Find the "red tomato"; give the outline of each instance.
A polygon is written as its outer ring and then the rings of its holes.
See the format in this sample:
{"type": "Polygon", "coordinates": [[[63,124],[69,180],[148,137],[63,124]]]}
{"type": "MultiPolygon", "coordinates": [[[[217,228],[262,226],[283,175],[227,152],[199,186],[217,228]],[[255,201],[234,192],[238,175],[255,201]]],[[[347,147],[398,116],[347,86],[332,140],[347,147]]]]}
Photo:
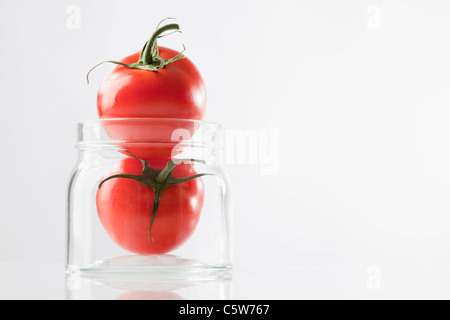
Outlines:
{"type": "MultiPolygon", "coordinates": [[[[143,70],[121,65],[117,65],[106,77],[98,89],[97,106],[98,114],[101,119],[110,118],[167,118],[201,120],[206,106],[206,91],[204,83],[198,70],[188,58],[184,57],[171,63],[156,71],[143,70]]],[[[176,56],[180,52],[167,48],[159,47],[160,58],[169,59],[176,56]]],[[[138,61],[141,53],[140,51],[121,60],[121,63],[130,64],[138,61]]]]}
{"type": "Polygon", "coordinates": [[[119,169],[113,172],[100,183],[96,198],[97,209],[100,220],[109,236],[120,246],[129,251],[141,254],[162,254],[173,250],[182,244],[193,232],[197,224],[203,203],[203,183],[191,165],[183,163],[177,165],[171,160],[174,155],[182,151],[182,146],[178,144],[179,133],[184,131],[192,136],[198,124],[194,120],[202,120],[206,105],[206,91],[201,75],[193,63],[180,53],[174,50],[157,46],[157,40],[166,31],[180,30],[178,24],[168,24],[157,29],[142,50],[119,61],[106,61],[118,64],[106,77],[98,89],[97,104],[98,114],[104,129],[111,139],[119,141],[119,150],[123,149],[134,157],[121,160],[119,169]]]}
{"type": "Polygon", "coordinates": [[[143,255],[167,253],[182,245],[193,233],[197,225],[203,204],[204,194],[204,187],[202,179],[198,178],[191,164],[181,163],[176,165],[170,175],[170,179],[176,178],[197,177],[173,185],[167,186],[162,193],[152,225],[152,211],[155,207],[155,190],[132,178],[125,178],[117,175],[127,175],[139,178],[145,176],[152,181],[154,173],[163,168],[166,162],[149,158],[147,163],[153,168],[147,175],[143,175],[143,160],[127,158],[120,161],[120,167],[101,183],[97,192],[96,201],[98,215],[105,230],[112,240],[121,247],[128,251],[143,255]]]}
{"type": "MultiPolygon", "coordinates": [[[[165,32],[171,30],[179,31],[178,24],[168,24],[157,29],[141,51],[135,53],[118,61],[105,61],[117,64],[100,85],[97,97],[97,110],[100,119],[125,119],[119,123],[105,126],[106,133],[114,140],[127,141],[147,141],[170,142],[174,131],[178,129],[184,129],[192,136],[195,130],[195,126],[185,121],[179,121],[177,119],[202,120],[206,106],[206,89],[202,78],[196,66],[186,57],[177,51],[157,45],[157,39],[165,32]],[[149,125],[136,125],[135,118],[154,119],[153,123],[149,125]],[[157,123],[155,119],[161,119],[161,123],[157,123]],[[172,119],[169,123],[165,119],[172,119]],[[130,123],[126,119],[130,119],[130,123]]],[[[168,157],[173,155],[172,151],[174,144],[169,144],[156,150],[132,149],[130,150],[141,157],[168,157]]]]}

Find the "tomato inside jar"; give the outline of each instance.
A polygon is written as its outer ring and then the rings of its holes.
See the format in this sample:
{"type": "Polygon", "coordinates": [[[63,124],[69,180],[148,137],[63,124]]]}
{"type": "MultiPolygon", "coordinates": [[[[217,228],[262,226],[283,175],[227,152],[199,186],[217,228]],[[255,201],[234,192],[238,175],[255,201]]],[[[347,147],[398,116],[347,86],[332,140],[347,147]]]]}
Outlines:
{"type": "Polygon", "coordinates": [[[139,254],[163,254],[174,250],[185,242],[193,233],[197,225],[203,205],[204,193],[204,185],[200,175],[195,172],[192,164],[183,163],[175,165],[170,173],[163,171],[169,167],[157,159],[149,159],[127,158],[120,161],[119,168],[102,181],[97,192],[96,201],[98,215],[103,226],[111,239],[124,249],[139,254]],[[159,184],[158,177],[168,173],[159,184]],[[161,170],[153,169],[160,166],[161,170]],[[152,162],[152,168],[148,164],[152,162]]]}

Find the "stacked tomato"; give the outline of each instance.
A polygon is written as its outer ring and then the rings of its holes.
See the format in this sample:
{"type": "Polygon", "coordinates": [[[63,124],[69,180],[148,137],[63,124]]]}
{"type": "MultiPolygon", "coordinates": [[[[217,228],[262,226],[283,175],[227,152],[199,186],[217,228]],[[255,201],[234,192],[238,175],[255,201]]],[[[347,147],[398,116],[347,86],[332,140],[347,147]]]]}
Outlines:
{"type": "Polygon", "coordinates": [[[138,147],[126,141],[169,141],[173,130],[183,128],[192,131],[192,125],[186,126],[187,120],[202,120],[206,105],[206,92],[204,83],[198,70],[192,62],[180,52],[159,46],[156,40],[168,31],[179,31],[178,24],[167,24],[158,28],[142,50],[119,61],[107,61],[117,65],[106,77],[98,89],[97,107],[99,119],[120,119],[113,125],[107,125],[107,120],[104,127],[110,137],[124,142],[121,151],[125,156],[116,169],[100,181],[96,197],[97,212],[104,229],[114,242],[128,251],[143,255],[167,253],[177,248],[187,240],[196,228],[203,205],[204,187],[201,175],[194,171],[193,164],[185,161],[179,163],[173,158],[174,152],[173,145],[167,143],[155,148],[150,144],[138,147]]]}

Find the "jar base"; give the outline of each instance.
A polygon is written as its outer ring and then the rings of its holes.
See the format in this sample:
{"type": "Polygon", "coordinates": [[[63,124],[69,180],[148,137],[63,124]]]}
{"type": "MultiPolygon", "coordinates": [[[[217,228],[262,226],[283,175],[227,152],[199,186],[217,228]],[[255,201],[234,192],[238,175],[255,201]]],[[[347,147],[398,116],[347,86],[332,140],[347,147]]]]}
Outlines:
{"type": "Polygon", "coordinates": [[[149,256],[131,255],[115,257],[106,257],[87,265],[78,265],[70,264],[66,265],[66,274],[71,275],[75,274],[83,276],[94,277],[102,277],[145,276],[146,279],[178,281],[183,280],[194,281],[217,280],[231,280],[231,264],[208,264],[193,260],[180,257],[173,255],[163,254],[165,255],[153,255],[149,256]]]}

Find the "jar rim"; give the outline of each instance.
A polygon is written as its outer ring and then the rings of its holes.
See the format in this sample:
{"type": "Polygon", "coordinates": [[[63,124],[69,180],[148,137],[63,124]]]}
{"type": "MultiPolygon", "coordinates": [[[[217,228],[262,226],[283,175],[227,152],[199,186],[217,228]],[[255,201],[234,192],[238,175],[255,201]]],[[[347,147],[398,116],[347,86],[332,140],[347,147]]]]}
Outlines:
{"type": "Polygon", "coordinates": [[[162,145],[167,144],[172,145],[175,143],[179,145],[181,144],[185,147],[212,147],[217,148],[220,140],[217,136],[222,136],[222,126],[215,122],[199,120],[172,118],[110,118],[106,119],[94,119],[77,122],[78,136],[76,148],[116,146],[131,145],[157,144],[162,145]]]}

